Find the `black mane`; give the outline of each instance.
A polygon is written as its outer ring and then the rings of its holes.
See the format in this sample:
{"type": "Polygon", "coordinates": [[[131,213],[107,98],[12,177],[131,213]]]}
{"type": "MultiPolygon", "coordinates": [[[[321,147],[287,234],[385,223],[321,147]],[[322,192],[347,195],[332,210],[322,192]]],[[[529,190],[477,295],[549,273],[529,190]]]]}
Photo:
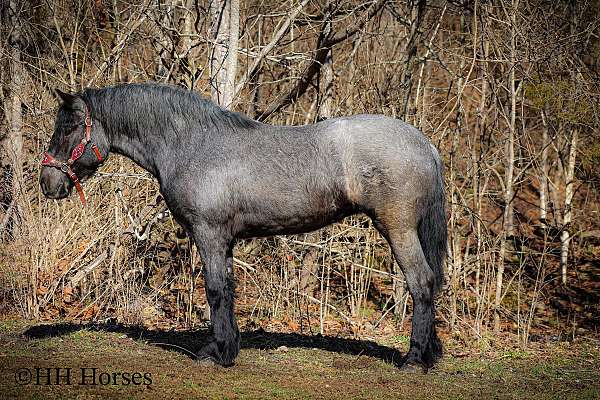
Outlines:
{"type": "Polygon", "coordinates": [[[87,89],[83,91],[82,96],[90,106],[91,112],[103,115],[110,115],[114,124],[112,128],[122,131],[132,131],[143,132],[151,128],[166,132],[191,132],[188,128],[196,126],[224,133],[228,131],[258,127],[262,124],[241,114],[224,109],[211,101],[192,91],[173,86],[154,83],[126,84],[100,89],[87,89]]]}

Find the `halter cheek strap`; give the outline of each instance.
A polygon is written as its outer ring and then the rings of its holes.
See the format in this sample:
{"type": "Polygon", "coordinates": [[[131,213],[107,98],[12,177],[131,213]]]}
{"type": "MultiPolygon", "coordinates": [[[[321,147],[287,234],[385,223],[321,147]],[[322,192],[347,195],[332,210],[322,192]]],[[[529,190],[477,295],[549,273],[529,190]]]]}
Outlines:
{"type": "MultiPolygon", "coordinates": [[[[85,153],[87,144],[91,142],[91,134],[92,120],[90,116],[88,108],[86,106],[85,127],[85,134],[81,141],[72,150],[70,158],[65,162],[60,161],[51,156],[48,152],[44,152],[44,157],[41,163],[44,166],[54,167],[59,169],[64,173],[72,180],[79,195],[83,207],[87,206],[83,190],[80,181],[74,172],[72,166],[77,159],[78,159],[85,153]]],[[[103,159],[100,153],[99,149],[95,143],[91,143],[91,147],[99,162],[102,163],[103,159]]]]}

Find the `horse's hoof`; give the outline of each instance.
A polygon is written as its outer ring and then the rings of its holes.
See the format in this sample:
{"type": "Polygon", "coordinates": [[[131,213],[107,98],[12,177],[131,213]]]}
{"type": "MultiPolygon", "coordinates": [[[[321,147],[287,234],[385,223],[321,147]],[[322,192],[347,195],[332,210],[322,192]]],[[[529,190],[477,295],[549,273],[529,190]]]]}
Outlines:
{"type": "Polygon", "coordinates": [[[213,357],[207,355],[199,354],[197,358],[196,362],[202,366],[207,367],[215,367],[219,365],[213,357]]]}
{"type": "Polygon", "coordinates": [[[418,363],[414,362],[406,362],[400,367],[400,371],[407,373],[415,374],[420,373],[426,373],[427,369],[422,365],[418,363]]]}
{"type": "Polygon", "coordinates": [[[219,348],[220,347],[217,341],[212,341],[203,347],[198,353],[198,361],[202,361],[207,360],[213,364],[211,365],[216,365],[224,367],[229,367],[234,365],[235,356],[227,353],[223,353],[219,348]]]}

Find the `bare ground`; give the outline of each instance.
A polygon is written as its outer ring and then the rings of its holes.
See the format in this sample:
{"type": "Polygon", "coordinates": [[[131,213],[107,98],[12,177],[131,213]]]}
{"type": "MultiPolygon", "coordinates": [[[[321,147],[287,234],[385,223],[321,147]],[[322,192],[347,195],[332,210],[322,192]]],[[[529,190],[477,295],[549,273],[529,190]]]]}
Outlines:
{"type": "Polygon", "coordinates": [[[461,357],[446,355],[437,367],[426,374],[409,374],[399,371],[394,364],[402,355],[401,351],[373,342],[339,338],[265,332],[261,330],[243,333],[243,348],[235,366],[228,368],[206,365],[196,361],[191,354],[206,336],[204,331],[172,332],[152,331],[115,325],[98,325],[86,326],[67,324],[44,325],[18,320],[1,320],[0,325],[0,398],[37,399],[95,399],[118,398],[147,399],[212,398],[352,399],[406,398],[415,399],[528,399],[587,399],[600,398],[600,348],[597,341],[587,340],[549,344],[540,352],[509,351],[491,356],[472,355],[461,357]],[[60,368],[62,376],[57,386],[55,368],[60,368]],[[71,368],[69,385],[65,379],[66,368],[71,368]],[[95,386],[92,368],[96,368],[95,386]]]}

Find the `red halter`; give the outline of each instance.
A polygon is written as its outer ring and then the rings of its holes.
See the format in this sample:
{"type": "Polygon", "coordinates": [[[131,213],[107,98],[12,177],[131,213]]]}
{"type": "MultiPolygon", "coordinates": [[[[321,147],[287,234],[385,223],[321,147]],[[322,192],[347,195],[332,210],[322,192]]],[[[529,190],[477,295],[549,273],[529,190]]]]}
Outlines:
{"type": "MultiPolygon", "coordinates": [[[[85,135],[72,151],[70,157],[66,162],[62,162],[54,158],[48,152],[44,152],[44,157],[42,161],[42,165],[52,167],[59,168],[63,173],[67,174],[74,183],[76,189],[79,195],[81,203],[85,208],[86,202],[83,190],[80,181],[74,172],[71,167],[75,161],[81,157],[85,152],[87,144],[90,142],[92,122],[87,106],[85,109],[86,114],[85,119],[85,135]]],[[[91,146],[99,162],[102,163],[103,159],[96,144],[92,142],[91,146]]]]}

